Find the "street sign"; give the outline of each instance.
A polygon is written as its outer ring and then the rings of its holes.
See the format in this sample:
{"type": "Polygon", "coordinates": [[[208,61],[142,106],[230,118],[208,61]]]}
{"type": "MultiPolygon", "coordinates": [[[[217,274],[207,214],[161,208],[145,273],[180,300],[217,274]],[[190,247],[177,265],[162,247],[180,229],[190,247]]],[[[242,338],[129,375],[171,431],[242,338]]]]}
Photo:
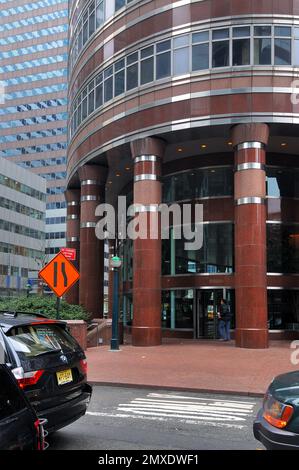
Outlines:
{"type": "Polygon", "coordinates": [[[60,251],[66,258],[72,261],[75,261],[76,259],[76,249],[70,248],[61,248],[60,251]]]}
{"type": "Polygon", "coordinates": [[[80,277],[79,273],[72,263],[60,252],[39,272],[39,277],[42,278],[57,296],[60,297],[66,293],[80,277]]]}

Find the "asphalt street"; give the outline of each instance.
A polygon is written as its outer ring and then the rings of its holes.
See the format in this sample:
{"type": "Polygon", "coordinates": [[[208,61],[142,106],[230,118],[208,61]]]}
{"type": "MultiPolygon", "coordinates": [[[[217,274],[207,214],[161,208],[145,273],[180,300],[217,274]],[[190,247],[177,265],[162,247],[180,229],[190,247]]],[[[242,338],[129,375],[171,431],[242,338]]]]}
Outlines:
{"type": "Polygon", "coordinates": [[[94,386],[92,399],[90,403],[87,415],[71,425],[48,437],[50,449],[69,450],[203,450],[250,450],[261,449],[262,445],[255,440],[252,433],[252,424],[255,416],[261,404],[261,399],[228,395],[222,395],[176,392],[161,390],[153,390],[117,387],[94,386]]]}

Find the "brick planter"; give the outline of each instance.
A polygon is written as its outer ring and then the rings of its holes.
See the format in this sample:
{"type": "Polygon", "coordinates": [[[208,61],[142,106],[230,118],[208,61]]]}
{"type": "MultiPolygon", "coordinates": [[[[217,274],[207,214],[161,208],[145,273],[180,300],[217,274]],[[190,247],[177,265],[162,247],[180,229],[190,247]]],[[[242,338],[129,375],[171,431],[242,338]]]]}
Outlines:
{"type": "Polygon", "coordinates": [[[85,321],[83,320],[67,320],[66,322],[68,326],[69,330],[71,334],[77,341],[79,343],[83,350],[87,350],[87,325],[85,321]]]}

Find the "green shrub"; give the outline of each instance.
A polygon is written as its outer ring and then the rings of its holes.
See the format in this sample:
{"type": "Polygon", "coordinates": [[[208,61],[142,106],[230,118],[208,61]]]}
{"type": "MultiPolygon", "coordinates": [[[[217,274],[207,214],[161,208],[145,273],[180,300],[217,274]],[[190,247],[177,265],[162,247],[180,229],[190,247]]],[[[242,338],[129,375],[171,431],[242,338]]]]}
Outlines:
{"type": "MultiPolygon", "coordinates": [[[[24,296],[11,298],[0,298],[0,310],[21,311],[32,313],[39,313],[45,315],[50,318],[56,319],[56,296],[43,296],[33,295],[28,297],[24,296]]],[[[82,306],[78,305],[72,305],[61,299],[60,312],[60,320],[88,320],[90,315],[86,312],[82,306]]]]}

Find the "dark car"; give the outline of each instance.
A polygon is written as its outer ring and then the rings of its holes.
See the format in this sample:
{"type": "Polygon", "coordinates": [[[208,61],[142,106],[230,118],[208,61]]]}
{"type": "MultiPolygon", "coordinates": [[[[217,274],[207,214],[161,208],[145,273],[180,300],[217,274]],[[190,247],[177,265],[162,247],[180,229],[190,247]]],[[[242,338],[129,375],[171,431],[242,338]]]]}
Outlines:
{"type": "Polygon", "coordinates": [[[6,351],[6,361],[9,365],[20,387],[24,392],[36,411],[38,417],[46,418],[47,422],[46,429],[51,433],[73,422],[85,414],[92,392],[92,388],[87,382],[87,364],[85,354],[80,346],[67,330],[66,322],[52,320],[40,315],[20,313],[16,313],[0,313],[0,338],[6,351]]]}
{"type": "Polygon", "coordinates": [[[255,438],[261,442],[268,450],[278,450],[282,449],[291,450],[299,450],[299,371],[296,371],[277,376],[270,385],[264,399],[263,407],[259,412],[254,424],[254,432],[255,438]]]}
{"type": "Polygon", "coordinates": [[[13,375],[8,367],[4,364],[0,364],[0,450],[44,450],[46,447],[45,438],[45,434],[43,426],[46,420],[39,420],[33,408],[22,391],[19,387],[13,375]]]}

